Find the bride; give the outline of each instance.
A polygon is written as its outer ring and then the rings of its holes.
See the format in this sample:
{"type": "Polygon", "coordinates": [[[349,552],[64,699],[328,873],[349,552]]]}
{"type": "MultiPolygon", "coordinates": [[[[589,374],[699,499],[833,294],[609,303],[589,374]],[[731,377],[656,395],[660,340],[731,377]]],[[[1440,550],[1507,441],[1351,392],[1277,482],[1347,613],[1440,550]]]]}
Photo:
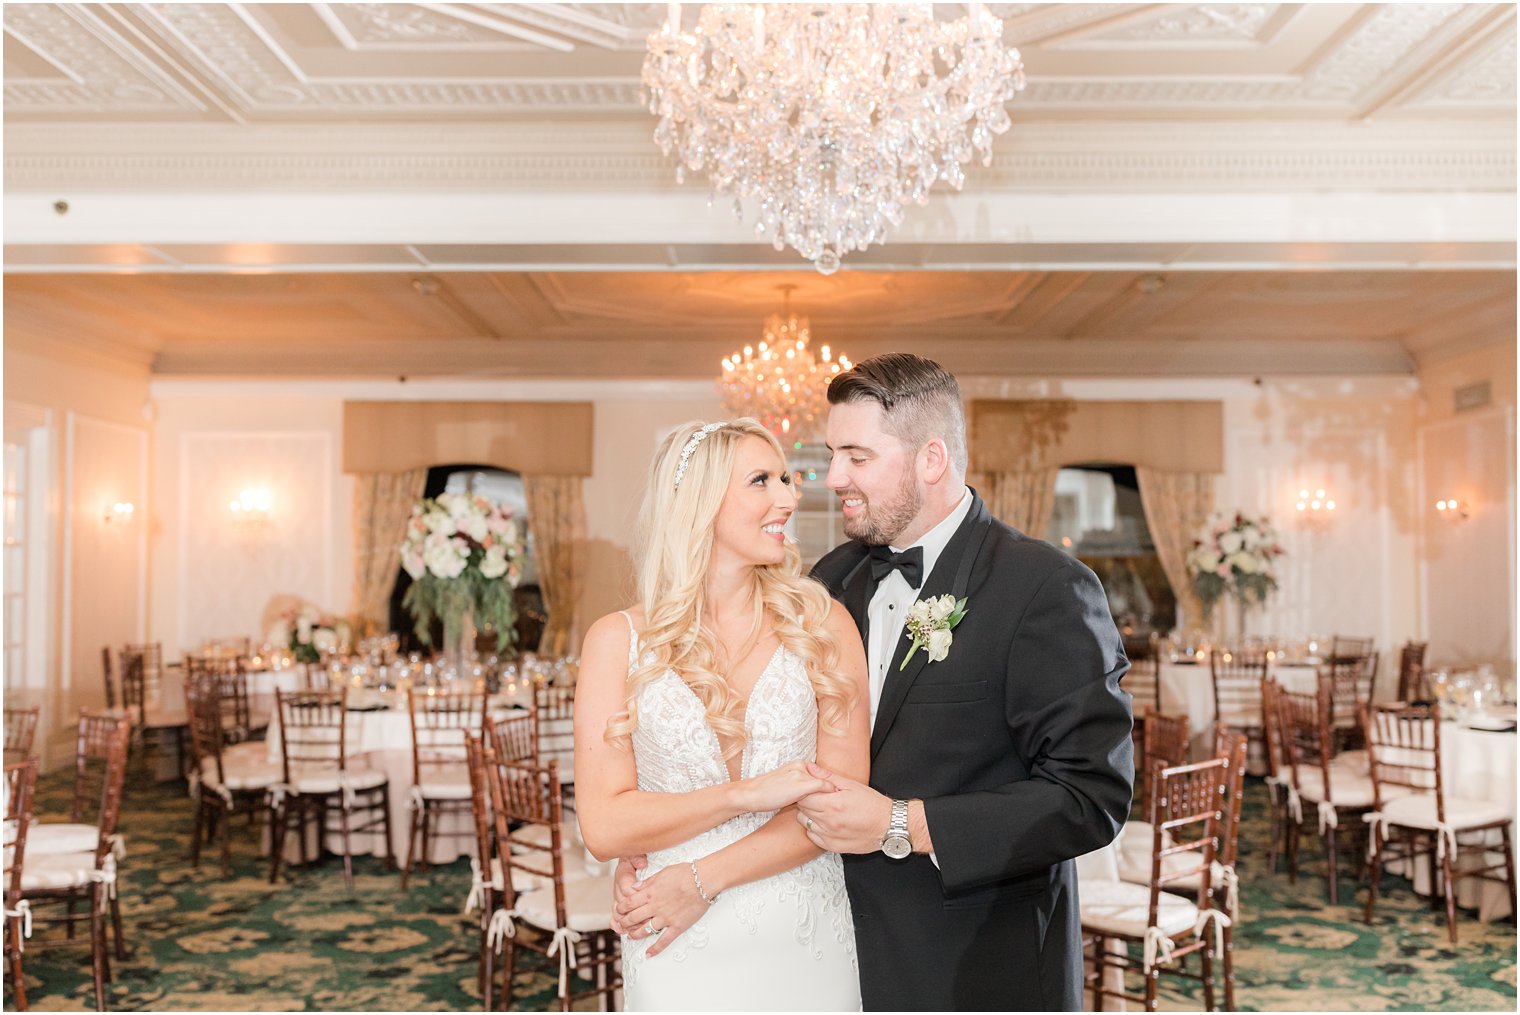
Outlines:
{"type": "Polygon", "coordinates": [[[807,837],[793,806],[801,796],[833,788],[808,772],[808,760],[859,781],[867,776],[869,725],[866,708],[864,651],[852,618],[820,585],[801,575],[798,551],[781,534],[798,501],[779,443],[757,421],[741,420],[676,428],[656,453],[641,515],[640,607],[604,616],[585,636],[575,718],[577,811],[586,847],[601,860],[647,854],[647,865],[622,907],[625,994],[628,1010],[860,1010],[853,926],[839,855],[821,852],[807,837]]]}

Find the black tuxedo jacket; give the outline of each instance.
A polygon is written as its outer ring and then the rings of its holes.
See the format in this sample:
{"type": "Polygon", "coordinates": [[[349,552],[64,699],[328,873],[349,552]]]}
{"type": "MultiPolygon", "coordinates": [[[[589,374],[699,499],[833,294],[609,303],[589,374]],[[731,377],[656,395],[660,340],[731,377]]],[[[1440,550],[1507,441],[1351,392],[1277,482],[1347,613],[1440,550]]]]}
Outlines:
{"type": "MultiPolygon", "coordinates": [[[[920,599],[947,593],[969,600],[945,660],[930,664],[923,649],[900,671],[910,640],[902,637],[885,677],[871,741],[871,785],[891,798],[922,798],[939,867],[925,854],[894,861],[879,852],[845,857],[845,872],[857,933],[864,1006],[868,1010],[1080,1010],[1083,967],[1074,858],[1112,842],[1128,813],[1133,781],[1130,698],[1118,685],[1128,665],[1101,586],[1089,568],[1047,544],[1027,537],[994,519],[978,496],[972,506],[920,590],[920,599]]],[[[864,635],[873,589],[867,546],[853,540],[820,559],[813,572],[853,614],[864,635]]]]}

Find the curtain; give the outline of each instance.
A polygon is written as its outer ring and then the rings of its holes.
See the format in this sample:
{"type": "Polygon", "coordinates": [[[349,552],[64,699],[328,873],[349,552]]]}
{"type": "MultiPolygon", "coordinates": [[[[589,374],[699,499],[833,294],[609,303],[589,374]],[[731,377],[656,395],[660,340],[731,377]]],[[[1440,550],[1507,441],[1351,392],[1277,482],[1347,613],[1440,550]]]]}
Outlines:
{"type": "Polygon", "coordinates": [[[586,537],[586,525],[581,476],[532,476],[524,476],[529,526],[533,534],[540,587],[548,619],[539,647],[540,654],[554,656],[570,655],[576,626],[575,607],[580,584],[582,559],[586,537]]]}
{"type": "Polygon", "coordinates": [[[992,514],[1007,525],[1035,538],[1044,538],[1053,512],[1058,465],[1017,470],[981,473],[972,484],[982,496],[992,514]]]}
{"type": "Polygon", "coordinates": [[[355,520],[355,572],[354,601],[357,618],[356,637],[387,630],[390,600],[399,567],[399,547],[405,536],[407,522],[413,507],[423,496],[428,469],[421,468],[394,473],[369,473],[356,475],[355,520]]]}
{"type": "Polygon", "coordinates": [[[1195,533],[1205,524],[1214,508],[1216,474],[1208,472],[1172,472],[1143,467],[1136,467],[1142,504],[1155,548],[1164,572],[1175,593],[1179,609],[1178,627],[1202,627],[1205,621],[1202,603],[1193,591],[1185,562],[1195,533]]]}

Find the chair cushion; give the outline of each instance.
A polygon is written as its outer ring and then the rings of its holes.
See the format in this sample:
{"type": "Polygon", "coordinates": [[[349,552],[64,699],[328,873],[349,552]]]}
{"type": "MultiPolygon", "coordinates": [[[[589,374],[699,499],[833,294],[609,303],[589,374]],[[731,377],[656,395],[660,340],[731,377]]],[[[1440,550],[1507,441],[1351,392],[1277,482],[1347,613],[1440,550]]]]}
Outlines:
{"type": "Polygon", "coordinates": [[[53,889],[80,888],[88,886],[93,879],[96,868],[96,862],[93,848],[88,852],[46,853],[34,853],[29,840],[22,876],[23,892],[53,889]]]}
{"type": "Polygon", "coordinates": [[[281,767],[281,763],[278,759],[271,761],[269,755],[269,746],[267,742],[257,741],[244,741],[237,743],[224,745],[222,753],[225,764],[236,758],[239,764],[260,763],[273,764],[276,768],[281,767]]]}
{"type": "MultiPolygon", "coordinates": [[[[1082,883],[1078,888],[1082,929],[1137,938],[1143,937],[1147,929],[1150,891],[1148,887],[1124,881],[1099,880],[1082,883]]],[[[1198,908],[1189,900],[1162,892],[1159,897],[1157,923],[1158,929],[1169,936],[1191,930],[1198,920],[1198,908]]]]}
{"type": "MultiPolygon", "coordinates": [[[[224,752],[222,766],[226,787],[233,791],[249,791],[265,789],[281,781],[283,774],[281,766],[270,762],[262,755],[256,760],[250,759],[247,754],[234,755],[224,752]]],[[[214,790],[217,785],[214,759],[203,759],[201,774],[202,784],[214,790]]]]}
{"type": "MultiPolygon", "coordinates": [[[[1344,767],[1332,766],[1330,770],[1330,800],[1336,807],[1354,809],[1374,806],[1374,789],[1370,778],[1344,767]]],[[[1314,804],[1326,799],[1323,778],[1320,769],[1298,766],[1298,791],[1300,798],[1314,804]]]]}
{"type": "MultiPolygon", "coordinates": [[[[1406,796],[1384,802],[1381,812],[1387,822],[1412,828],[1433,829],[1438,826],[1435,796],[1428,794],[1406,796]]],[[[1448,826],[1457,829],[1477,827],[1509,820],[1511,816],[1502,805],[1484,800],[1447,797],[1445,809],[1448,826]]],[[[29,837],[28,857],[32,847],[29,837]]]]}
{"type": "MultiPolygon", "coordinates": [[[[549,826],[545,824],[524,825],[511,833],[514,849],[520,852],[523,845],[531,846],[546,850],[551,846],[551,836],[549,826]]],[[[566,852],[581,847],[582,843],[577,822],[573,820],[569,820],[561,822],[561,839],[562,847],[566,852]]]]}
{"type": "MultiPolygon", "coordinates": [[[[292,785],[296,792],[309,795],[319,795],[339,793],[341,786],[337,767],[311,767],[292,770],[292,785]]],[[[364,790],[376,788],[388,782],[385,771],[360,767],[349,767],[346,772],[346,782],[354,790],[364,790]]]]}
{"type": "Polygon", "coordinates": [[[1355,750],[1342,752],[1334,757],[1331,762],[1332,766],[1344,768],[1364,776],[1369,775],[1369,758],[1366,750],[1355,750]]]}
{"type": "Polygon", "coordinates": [[[32,857],[53,854],[87,853],[91,855],[90,866],[94,865],[93,856],[99,842],[98,826],[91,824],[61,823],[44,822],[30,825],[27,834],[26,864],[29,868],[32,857]]]}
{"type": "Polygon", "coordinates": [[[455,801],[460,800],[469,800],[471,796],[471,787],[468,770],[464,765],[458,766],[429,766],[422,770],[423,780],[416,785],[424,799],[455,801]]]}
{"type": "MultiPolygon", "coordinates": [[[[604,875],[596,877],[566,878],[565,890],[566,920],[570,929],[583,932],[610,929],[613,882],[612,876],[604,875]]],[[[536,890],[525,893],[517,902],[517,910],[521,919],[543,929],[553,930],[556,926],[555,900],[553,890],[536,890]]]]}
{"type": "MultiPolygon", "coordinates": [[[[1153,826],[1145,822],[1128,822],[1122,829],[1117,843],[1119,878],[1123,881],[1144,886],[1149,886],[1152,868],[1153,826]]],[[[1197,866],[1198,854],[1195,852],[1164,857],[1162,863],[1163,874],[1173,874],[1197,866]]],[[[1196,890],[1200,885],[1200,877],[1196,874],[1166,884],[1166,891],[1196,890]]],[[[1212,882],[1216,888],[1222,885],[1224,874],[1223,865],[1214,861],[1212,882]]],[[[1172,846],[1172,836],[1168,833],[1163,834],[1163,847],[1172,846]]]]}

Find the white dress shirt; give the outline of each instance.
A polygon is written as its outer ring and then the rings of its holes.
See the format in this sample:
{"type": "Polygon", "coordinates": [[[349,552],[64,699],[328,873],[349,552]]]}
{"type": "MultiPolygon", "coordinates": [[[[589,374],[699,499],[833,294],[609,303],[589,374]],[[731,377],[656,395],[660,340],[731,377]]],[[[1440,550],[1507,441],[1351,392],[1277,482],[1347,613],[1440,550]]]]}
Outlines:
{"type": "MultiPolygon", "coordinates": [[[[880,582],[867,608],[868,628],[867,647],[869,676],[870,716],[873,730],[882,689],[898,642],[904,635],[905,620],[907,613],[919,596],[920,589],[914,589],[899,571],[893,571],[880,582]]],[[[972,501],[971,492],[967,489],[958,503],[946,517],[912,545],[923,548],[923,581],[927,581],[944,549],[970,510],[972,501]]],[[[894,553],[911,548],[891,546],[894,553]]]]}

